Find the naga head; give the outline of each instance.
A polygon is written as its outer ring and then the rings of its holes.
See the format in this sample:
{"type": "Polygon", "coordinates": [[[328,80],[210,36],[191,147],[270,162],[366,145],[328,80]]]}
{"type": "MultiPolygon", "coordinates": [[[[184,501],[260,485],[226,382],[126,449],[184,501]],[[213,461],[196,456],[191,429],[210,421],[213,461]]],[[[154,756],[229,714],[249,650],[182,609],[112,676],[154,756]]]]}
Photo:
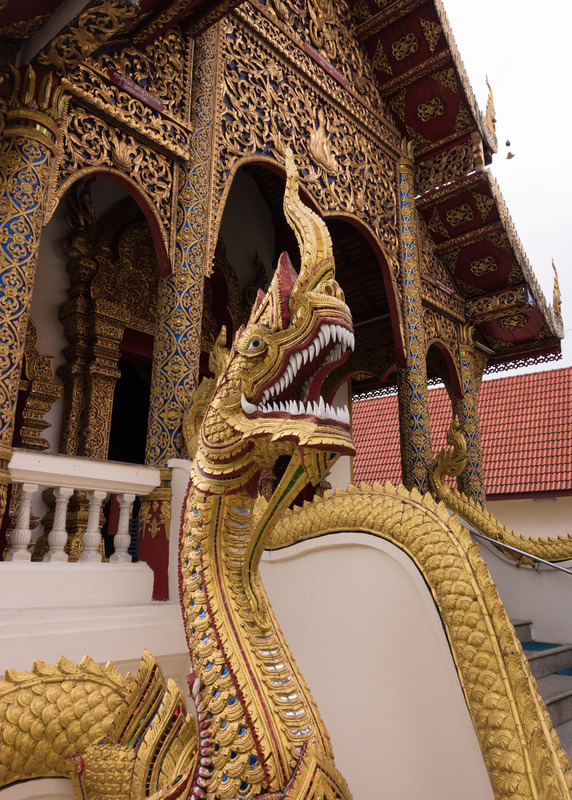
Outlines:
{"type": "Polygon", "coordinates": [[[267,293],[260,292],[247,324],[238,330],[229,354],[217,346],[210,359],[218,374],[215,391],[207,408],[199,435],[194,481],[209,483],[209,477],[225,481],[226,490],[256,482],[263,470],[271,466],[279,455],[292,454],[299,448],[304,464],[304,452],[309,448],[344,454],[354,454],[348,408],[336,409],[326,403],[320,393],[325,377],[346,359],[354,344],[351,315],[340,287],[335,280],[332,242],[324,222],[299,200],[298,177],[292,155],[289,150],[286,157],[287,179],[284,202],[285,215],[296,234],[301,253],[300,275],[296,273],[287,254],[283,252],[267,293]]]}

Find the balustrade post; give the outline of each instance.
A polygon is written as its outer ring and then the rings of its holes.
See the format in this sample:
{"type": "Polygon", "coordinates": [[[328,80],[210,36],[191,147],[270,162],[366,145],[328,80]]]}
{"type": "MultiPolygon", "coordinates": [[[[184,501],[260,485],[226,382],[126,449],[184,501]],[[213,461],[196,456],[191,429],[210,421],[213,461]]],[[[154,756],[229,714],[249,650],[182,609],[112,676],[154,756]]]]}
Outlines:
{"type": "Polygon", "coordinates": [[[48,541],[49,551],[44,557],[43,562],[68,562],[68,556],[64,550],[68,537],[66,529],[66,524],[67,506],[74,489],[66,487],[57,487],[54,492],[56,503],[53,526],[48,536],[48,541]]]}
{"type": "Polygon", "coordinates": [[[129,523],[131,511],[135,498],[135,494],[121,494],[116,496],[119,504],[120,510],[118,525],[118,530],[114,538],[115,551],[109,560],[114,563],[131,563],[132,559],[128,552],[128,548],[131,542],[131,538],[129,532],[129,523]]]}
{"type": "Polygon", "coordinates": [[[100,527],[100,514],[102,502],[106,499],[107,493],[103,491],[92,490],[87,493],[89,504],[88,520],[85,532],[82,537],[83,549],[82,553],[78,556],[78,562],[87,563],[94,563],[101,562],[102,558],[99,548],[101,540],[100,527]]]}
{"type": "Polygon", "coordinates": [[[30,518],[31,503],[34,495],[38,488],[37,484],[24,483],[20,485],[19,491],[20,503],[15,527],[10,536],[11,550],[6,554],[5,561],[31,561],[31,553],[28,549],[28,545],[31,539],[30,518]]]}

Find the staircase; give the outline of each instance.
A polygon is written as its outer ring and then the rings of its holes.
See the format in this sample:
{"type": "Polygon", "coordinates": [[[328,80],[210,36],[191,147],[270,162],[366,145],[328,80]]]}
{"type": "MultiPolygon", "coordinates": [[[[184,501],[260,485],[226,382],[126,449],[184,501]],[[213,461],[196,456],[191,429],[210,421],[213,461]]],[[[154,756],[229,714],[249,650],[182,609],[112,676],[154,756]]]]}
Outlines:
{"type": "Polygon", "coordinates": [[[572,761],[572,644],[565,644],[535,641],[532,637],[532,622],[524,620],[513,620],[512,623],[529,662],[533,676],[537,681],[540,693],[545,702],[554,726],[564,748],[572,761]]]}

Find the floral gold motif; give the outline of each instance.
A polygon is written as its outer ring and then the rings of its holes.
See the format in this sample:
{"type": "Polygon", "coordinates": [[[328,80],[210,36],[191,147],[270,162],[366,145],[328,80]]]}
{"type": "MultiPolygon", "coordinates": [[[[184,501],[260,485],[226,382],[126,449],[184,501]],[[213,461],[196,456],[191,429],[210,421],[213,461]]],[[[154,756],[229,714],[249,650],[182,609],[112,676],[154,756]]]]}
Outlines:
{"type": "Polygon", "coordinates": [[[479,277],[494,272],[498,269],[498,261],[493,257],[489,255],[472,261],[469,266],[470,271],[475,275],[479,277]]]}
{"type": "Polygon", "coordinates": [[[401,61],[418,51],[419,43],[419,39],[413,33],[409,33],[393,43],[391,49],[392,55],[397,61],[401,61]]]}
{"type": "Polygon", "coordinates": [[[445,105],[443,101],[440,97],[435,97],[430,100],[418,105],[416,112],[418,118],[425,122],[429,121],[443,115],[445,111],[445,105]]]}
{"type": "Polygon", "coordinates": [[[448,210],[446,214],[446,218],[449,225],[455,227],[470,221],[474,218],[474,211],[471,205],[465,203],[454,208],[448,210]]]}

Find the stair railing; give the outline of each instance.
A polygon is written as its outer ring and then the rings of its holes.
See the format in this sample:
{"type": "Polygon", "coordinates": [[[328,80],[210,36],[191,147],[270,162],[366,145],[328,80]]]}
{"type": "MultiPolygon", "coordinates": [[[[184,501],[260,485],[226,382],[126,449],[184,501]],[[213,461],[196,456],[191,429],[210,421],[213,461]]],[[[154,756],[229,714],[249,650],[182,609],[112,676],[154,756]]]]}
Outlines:
{"type": "MultiPolygon", "coordinates": [[[[498,549],[509,550],[535,562],[534,569],[538,570],[542,564],[556,570],[572,575],[572,570],[555,563],[546,560],[522,550],[506,544],[485,535],[478,531],[471,525],[463,521],[468,530],[472,535],[493,545],[498,549]]],[[[518,568],[522,565],[515,561],[514,566],[518,568]]]]}

